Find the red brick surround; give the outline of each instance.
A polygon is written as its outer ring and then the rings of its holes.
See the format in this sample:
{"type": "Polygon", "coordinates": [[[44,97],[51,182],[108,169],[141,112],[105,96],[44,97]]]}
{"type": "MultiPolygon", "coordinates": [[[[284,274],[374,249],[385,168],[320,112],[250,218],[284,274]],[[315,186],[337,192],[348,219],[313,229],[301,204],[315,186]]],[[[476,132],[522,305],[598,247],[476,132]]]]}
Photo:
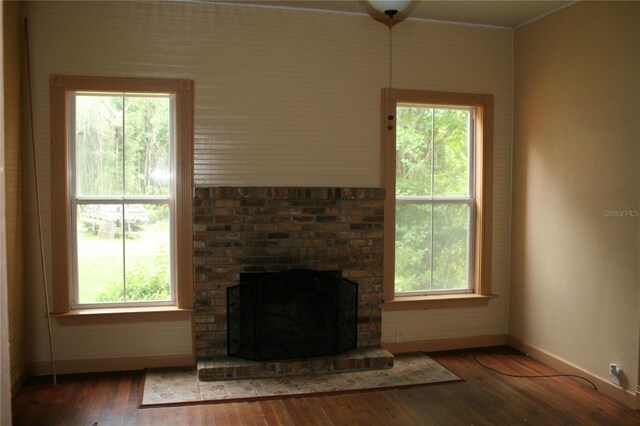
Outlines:
{"type": "Polygon", "coordinates": [[[341,270],[344,277],[359,283],[358,347],[379,346],[381,337],[382,280],[383,264],[383,212],[384,190],[379,188],[215,187],[195,189],[194,202],[194,297],[196,344],[197,357],[202,358],[226,354],[226,288],[238,284],[240,272],[275,271],[290,268],[309,268],[319,270],[341,270]]]}

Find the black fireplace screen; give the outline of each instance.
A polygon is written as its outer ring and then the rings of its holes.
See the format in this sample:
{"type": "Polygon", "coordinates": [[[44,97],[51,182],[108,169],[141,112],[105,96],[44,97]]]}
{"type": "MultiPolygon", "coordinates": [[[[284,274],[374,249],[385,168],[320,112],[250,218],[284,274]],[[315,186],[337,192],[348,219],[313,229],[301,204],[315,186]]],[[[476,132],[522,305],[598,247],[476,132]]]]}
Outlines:
{"type": "Polygon", "coordinates": [[[295,269],[274,273],[241,273],[240,284],[227,289],[227,338],[229,355],[254,360],[271,360],[332,355],[357,347],[357,326],[358,284],[342,277],[340,272],[317,271],[305,269],[295,269]]]}

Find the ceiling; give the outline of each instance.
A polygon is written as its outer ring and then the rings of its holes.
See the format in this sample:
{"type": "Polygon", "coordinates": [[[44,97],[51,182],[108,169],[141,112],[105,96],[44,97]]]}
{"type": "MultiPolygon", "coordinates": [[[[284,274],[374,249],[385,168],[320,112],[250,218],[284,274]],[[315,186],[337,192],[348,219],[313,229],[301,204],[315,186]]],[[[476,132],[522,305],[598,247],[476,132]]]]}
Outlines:
{"type": "MultiPolygon", "coordinates": [[[[479,0],[414,0],[410,7],[410,18],[493,26],[510,28],[514,28],[556,11],[576,2],[575,1],[553,0],[538,1],[520,0],[503,0],[499,1],[479,0]]],[[[239,4],[249,6],[257,5],[265,7],[280,7],[318,10],[365,14],[370,7],[364,0],[336,0],[332,1],[290,0],[205,0],[211,2],[218,2],[228,4],[239,4]]]]}

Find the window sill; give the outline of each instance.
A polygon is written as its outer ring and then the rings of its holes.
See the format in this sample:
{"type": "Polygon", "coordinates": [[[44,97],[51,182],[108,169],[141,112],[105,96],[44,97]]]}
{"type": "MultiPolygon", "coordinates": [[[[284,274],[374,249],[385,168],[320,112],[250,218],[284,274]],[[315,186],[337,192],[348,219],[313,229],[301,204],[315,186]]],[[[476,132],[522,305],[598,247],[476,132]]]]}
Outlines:
{"type": "Polygon", "coordinates": [[[65,326],[70,325],[82,325],[105,324],[122,323],[145,322],[191,320],[193,310],[189,309],[182,309],[172,306],[169,307],[147,307],[125,308],[99,309],[84,309],[72,310],[63,314],[53,314],[52,316],[56,318],[59,325],[65,326]]]}
{"type": "Polygon", "coordinates": [[[488,305],[490,299],[498,297],[497,295],[459,294],[447,294],[449,295],[425,296],[400,296],[384,302],[383,307],[384,311],[400,311],[411,310],[434,309],[459,308],[476,307],[480,307],[488,305]]]}

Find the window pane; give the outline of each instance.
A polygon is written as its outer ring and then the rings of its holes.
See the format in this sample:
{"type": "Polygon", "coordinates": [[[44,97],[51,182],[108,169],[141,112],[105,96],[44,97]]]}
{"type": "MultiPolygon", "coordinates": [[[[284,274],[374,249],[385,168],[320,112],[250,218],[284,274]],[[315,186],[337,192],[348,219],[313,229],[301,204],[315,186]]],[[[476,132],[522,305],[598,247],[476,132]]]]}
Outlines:
{"type": "Polygon", "coordinates": [[[431,223],[432,205],[396,204],[396,233],[395,256],[395,292],[422,291],[431,291],[431,223]]]}
{"type": "Polygon", "coordinates": [[[139,195],[168,195],[170,186],[170,102],[169,96],[155,97],[142,97],[126,96],[125,101],[125,154],[126,172],[125,177],[126,195],[130,196],[139,195]]]}
{"type": "Polygon", "coordinates": [[[77,209],[77,264],[79,303],[96,303],[106,301],[124,301],[122,293],[117,291],[122,285],[124,268],[122,252],[123,244],[119,224],[122,218],[122,205],[88,204],[90,205],[79,205],[77,209]]]}
{"type": "Polygon", "coordinates": [[[467,244],[469,220],[469,206],[465,204],[435,204],[434,208],[433,267],[433,290],[468,289],[468,251],[467,244]]]}
{"type": "Polygon", "coordinates": [[[126,260],[126,301],[130,302],[171,300],[170,285],[171,268],[170,257],[170,231],[169,206],[165,204],[127,204],[125,208],[125,232],[126,240],[125,244],[126,260]]]}
{"type": "Polygon", "coordinates": [[[433,111],[432,107],[418,106],[397,106],[396,146],[396,195],[412,195],[431,196],[432,159],[432,125],[433,111]]]}
{"type": "Polygon", "coordinates": [[[77,94],[76,98],[75,129],[76,194],[81,196],[102,195],[121,195],[123,187],[122,175],[123,133],[123,96],[98,96],[77,94]]]}
{"type": "Polygon", "coordinates": [[[439,196],[466,196],[469,192],[469,142],[470,138],[469,125],[470,111],[466,109],[458,109],[436,108],[434,112],[434,125],[435,149],[433,178],[433,194],[439,196]]]}
{"type": "Polygon", "coordinates": [[[77,230],[79,303],[112,303],[171,300],[170,283],[170,240],[169,209],[168,205],[118,204],[90,204],[78,206],[78,225],[77,230]],[[122,225],[124,207],[124,230],[122,225]]]}

